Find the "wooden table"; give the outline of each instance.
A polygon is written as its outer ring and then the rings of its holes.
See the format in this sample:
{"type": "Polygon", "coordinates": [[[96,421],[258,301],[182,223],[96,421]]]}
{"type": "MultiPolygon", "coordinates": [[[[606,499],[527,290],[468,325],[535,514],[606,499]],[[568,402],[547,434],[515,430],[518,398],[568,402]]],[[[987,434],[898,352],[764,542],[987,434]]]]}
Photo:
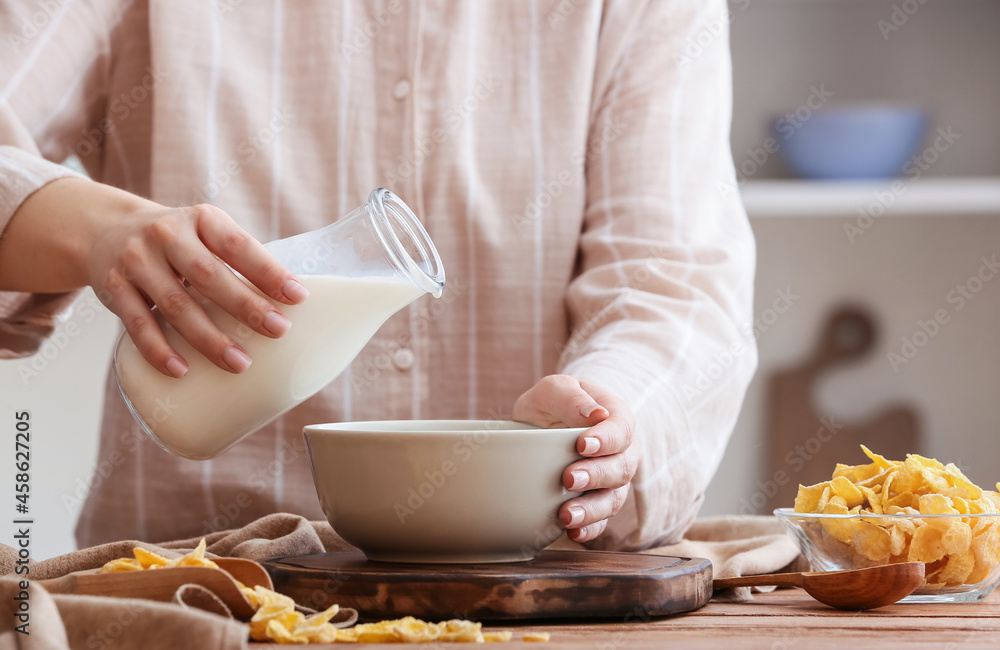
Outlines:
{"type": "MultiPolygon", "coordinates": [[[[615,650],[630,648],[710,649],[735,650],[758,648],[773,650],[847,648],[852,650],[927,649],[941,650],[1000,649],[1000,590],[981,603],[955,604],[911,604],[890,606],[864,613],[842,612],[816,603],[800,590],[792,589],[757,595],[752,603],[712,603],[693,613],[652,620],[635,619],[629,622],[614,620],[595,622],[497,627],[514,630],[514,640],[505,644],[491,644],[485,647],[525,647],[554,650],[584,649],[615,650]],[[550,631],[551,642],[526,644],[518,640],[522,631],[550,631]]],[[[429,644],[415,647],[451,648],[471,647],[475,644],[429,644]]],[[[366,648],[399,648],[399,645],[367,644],[366,648]]],[[[341,649],[346,645],[310,646],[341,649]]]]}

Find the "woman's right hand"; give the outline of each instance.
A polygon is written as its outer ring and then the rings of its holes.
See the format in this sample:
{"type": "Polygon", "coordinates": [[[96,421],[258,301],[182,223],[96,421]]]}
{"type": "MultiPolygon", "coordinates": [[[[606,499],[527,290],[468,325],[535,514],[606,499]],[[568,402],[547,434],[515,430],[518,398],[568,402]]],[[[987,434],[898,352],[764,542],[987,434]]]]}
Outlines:
{"type": "Polygon", "coordinates": [[[185,281],[225,311],[261,335],[273,338],[281,337],[292,324],[273,303],[251,289],[228,268],[228,264],[274,301],[290,305],[303,301],[308,293],[295,276],[264,249],[263,245],[238,226],[224,211],[208,204],[190,207],[145,209],[108,224],[99,235],[87,266],[90,283],[106,306],[120,317],[133,342],[147,361],[162,372],[179,378],[187,372],[187,362],[169,345],[149,308],[154,304],[169,324],[199,352],[224,370],[240,374],[252,363],[244,348],[217,328],[184,287],[185,281]]]}
{"type": "Polygon", "coordinates": [[[172,209],[108,186],[80,179],[64,179],[48,184],[24,202],[4,234],[20,243],[15,246],[6,240],[3,252],[13,252],[25,246],[43,254],[30,256],[28,265],[47,266],[25,283],[33,287],[10,287],[12,273],[0,267],[3,286],[20,290],[59,291],[90,284],[101,301],[120,318],[140,353],[152,366],[168,376],[181,377],[187,372],[187,361],[169,345],[151,309],[155,305],[164,317],[193,347],[220,368],[240,374],[252,363],[244,348],[217,328],[185,288],[185,282],[257,333],[276,339],[292,325],[278,307],[241,281],[227,264],[276,302],[291,305],[302,302],[309,293],[292,274],[222,210],[208,204],[172,209]],[[56,246],[50,241],[52,237],[69,237],[75,244],[56,246]]]}

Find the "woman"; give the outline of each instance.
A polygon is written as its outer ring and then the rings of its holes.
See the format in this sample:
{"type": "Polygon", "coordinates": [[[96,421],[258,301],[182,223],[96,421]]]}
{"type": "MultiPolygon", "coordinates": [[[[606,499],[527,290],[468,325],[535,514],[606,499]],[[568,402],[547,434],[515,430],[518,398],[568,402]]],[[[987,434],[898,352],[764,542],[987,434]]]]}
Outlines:
{"type": "Polygon", "coordinates": [[[577,494],[559,513],[572,539],[603,547],[637,549],[678,539],[693,518],[723,451],[756,360],[753,344],[739,328],[750,316],[754,242],[738,198],[722,190],[734,176],[728,146],[730,87],[725,5],[721,0],[510,2],[196,2],[67,0],[39,18],[20,5],[2,4],[0,25],[17,37],[17,55],[0,60],[3,112],[0,146],[0,287],[6,356],[29,354],[76,289],[89,285],[120,318],[145,357],[159,371],[183,380],[188,363],[167,345],[148,310],[155,304],[192,345],[222,369],[239,374],[252,362],[239,345],[214,328],[181,288],[184,279],[263,336],[278,337],[289,327],[280,310],[240,284],[223,263],[242,273],[280,305],[309,300],[300,284],[258,242],[319,228],[362,202],[370,189],[384,185],[404,198],[424,223],[440,252],[450,279],[444,309],[430,309],[426,297],[389,321],[344,374],[315,397],[213,461],[191,462],[164,453],[137,431],[116,390],[108,389],[99,458],[123,459],[88,499],[76,532],[82,547],[122,537],[159,541],[237,526],[277,510],[320,519],[299,431],[305,423],[361,419],[514,417],[541,425],[591,426],[577,447],[586,458],[566,468],[564,485],[577,494]],[[51,162],[78,155],[93,181],[75,177],[51,162]],[[726,374],[705,378],[720,358],[728,358],[726,374]]]}

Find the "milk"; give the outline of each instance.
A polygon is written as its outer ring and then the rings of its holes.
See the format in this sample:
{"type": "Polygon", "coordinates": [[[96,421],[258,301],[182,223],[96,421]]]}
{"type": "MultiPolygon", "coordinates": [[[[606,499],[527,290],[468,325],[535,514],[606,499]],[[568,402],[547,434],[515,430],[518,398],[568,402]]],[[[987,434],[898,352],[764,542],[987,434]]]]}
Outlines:
{"type": "Polygon", "coordinates": [[[154,439],[168,451],[193,459],[209,459],[222,453],[245,436],[319,391],[345,369],[389,316],[425,293],[411,281],[395,277],[304,276],[298,276],[311,295],[300,305],[278,307],[292,321],[292,328],[277,340],[256,333],[193,290],[189,290],[218,328],[238,342],[250,355],[253,364],[242,374],[232,374],[217,367],[194,349],[156,313],[168,342],[188,362],[188,373],[180,379],[165,376],[147,364],[127,334],[120,339],[115,356],[119,384],[133,415],[145,423],[154,439]]]}

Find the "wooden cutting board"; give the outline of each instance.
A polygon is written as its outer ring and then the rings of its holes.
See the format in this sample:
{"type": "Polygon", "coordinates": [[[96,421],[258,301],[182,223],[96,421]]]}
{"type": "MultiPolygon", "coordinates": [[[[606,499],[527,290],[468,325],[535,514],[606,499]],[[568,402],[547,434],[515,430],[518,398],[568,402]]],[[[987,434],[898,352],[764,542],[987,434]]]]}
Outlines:
{"type": "Polygon", "coordinates": [[[307,606],[323,609],[334,603],[356,609],[363,620],[393,619],[409,615],[433,621],[457,618],[492,620],[613,617],[637,620],[698,609],[707,603],[712,594],[712,564],[706,559],[604,552],[570,551],[542,551],[534,560],[519,563],[451,565],[370,562],[359,552],[342,552],[272,559],[262,563],[271,576],[276,590],[307,606]]]}
{"type": "Polygon", "coordinates": [[[854,306],[841,306],[829,315],[816,349],[797,366],[776,372],[769,379],[767,405],[768,471],[763,481],[758,481],[756,491],[743,499],[744,503],[759,511],[793,506],[799,484],[809,485],[830,479],[836,463],[861,464],[870,462],[860,449],[861,443],[890,459],[903,459],[906,453],[921,453],[918,421],[915,409],[908,404],[888,404],[867,420],[847,422],[835,414],[821,412],[814,403],[815,388],[821,379],[834,369],[862,359],[874,350],[877,335],[876,318],[868,310],[854,306]]]}

